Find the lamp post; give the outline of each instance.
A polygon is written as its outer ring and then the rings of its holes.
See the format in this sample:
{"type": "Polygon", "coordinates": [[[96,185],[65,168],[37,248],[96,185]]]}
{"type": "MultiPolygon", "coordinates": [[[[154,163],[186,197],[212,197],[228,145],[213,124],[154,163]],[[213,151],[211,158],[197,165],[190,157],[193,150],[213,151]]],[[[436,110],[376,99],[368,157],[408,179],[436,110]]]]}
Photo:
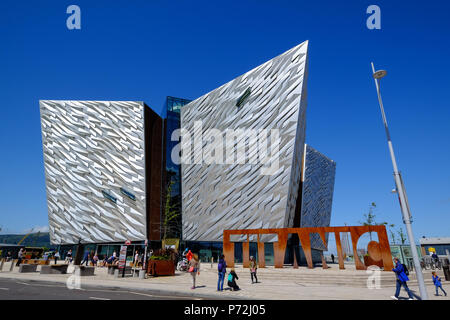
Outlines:
{"type": "Polygon", "coordinates": [[[428,296],[425,285],[414,237],[411,225],[412,219],[409,205],[406,193],[401,176],[398,170],[391,139],[385,114],[380,91],[380,80],[388,73],[384,70],[375,71],[374,64],[371,63],[373,73],[373,77],[375,82],[380,108],[381,111],[389,148],[391,158],[394,171],[394,177],[404,223],[406,227],[407,233],[411,248],[413,260],[422,300],[428,300],[428,296]]]}

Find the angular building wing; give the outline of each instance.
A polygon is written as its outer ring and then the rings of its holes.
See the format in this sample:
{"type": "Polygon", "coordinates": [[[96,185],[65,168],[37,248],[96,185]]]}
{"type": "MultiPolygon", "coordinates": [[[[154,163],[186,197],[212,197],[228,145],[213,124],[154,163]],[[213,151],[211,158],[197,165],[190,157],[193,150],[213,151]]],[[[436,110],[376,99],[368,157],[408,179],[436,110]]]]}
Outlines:
{"type": "MultiPolygon", "coordinates": [[[[300,222],[299,227],[325,227],[330,225],[335,177],[336,163],[305,143],[304,166],[302,172],[302,194],[301,199],[300,222]]],[[[325,249],[318,234],[314,234],[311,238],[311,247],[315,249],[324,250],[325,249]]]]}
{"type": "Polygon", "coordinates": [[[146,106],[143,102],[124,101],[55,101],[41,100],[40,105],[43,149],[49,220],[50,237],[53,244],[114,242],[129,240],[143,240],[147,238],[147,214],[145,146],[144,114],[146,106]]]}
{"type": "Polygon", "coordinates": [[[181,162],[182,183],[183,239],[194,241],[221,241],[224,229],[279,228],[292,226],[298,199],[305,138],[307,57],[307,41],[282,54],[186,105],[181,110],[181,127],[192,133],[194,141],[192,163],[181,162]],[[260,135],[254,140],[237,141],[224,147],[224,155],[231,149],[237,156],[233,163],[208,163],[195,161],[203,153],[213,131],[220,132],[225,136],[227,131],[240,129],[251,135],[250,130],[271,132],[270,165],[276,163],[275,169],[269,174],[263,174],[261,168],[266,166],[261,157],[265,145],[260,135]],[[239,159],[238,149],[246,149],[250,158],[258,154],[256,162],[239,159]],[[272,139],[278,133],[278,149],[274,147],[272,139]],[[204,136],[200,143],[195,142],[197,134],[204,136]]]}

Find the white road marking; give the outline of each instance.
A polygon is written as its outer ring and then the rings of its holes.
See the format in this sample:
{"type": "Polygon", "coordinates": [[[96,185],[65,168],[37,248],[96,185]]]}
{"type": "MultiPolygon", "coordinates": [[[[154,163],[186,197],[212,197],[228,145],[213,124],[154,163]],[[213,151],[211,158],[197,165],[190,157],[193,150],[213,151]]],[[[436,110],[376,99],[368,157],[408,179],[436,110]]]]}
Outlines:
{"type": "Polygon", "coordinates": [[[186,298],[190,300],[203,300],[202,298],[182,297],[174,296],[170,296],[158,294],[150,294],[138,292],[129,291],[121,290],[117,290],[111,291],[111,290],[91,289],[85,289],[85,291],[98,292],[118,293],[125,293],[139,295],[151,297],[156,297],[175,298],[186,298]]]}
{"type": "MultiPolygon", "coordinates": [[[[122,290],[113,290],[91,289],[83,289],[81,288],[77,290],[92,292],[104,292],[113,293],[111,292],[120,293],[126,293],[145,296],[151,297],[170,298],[177,298],[193,300],[204,300],[201,298],[195,297],[179,296],[173,295],[175,296],[171,296],[160,294],[149,294],[145,293],[137,292],[122,290]]],[[[37,284],[33,283],[33,284],[17,281],[16,282],[16,283],[25,285],[29,286],[48,287],[56,287],[63,288],[66,286],[50,285],[37,284]]],[[[92,299],[105,300],[112,300],[110,299],[93,297],[89,297],[92,299]]]]}
{"type": "Polygon", "coordinates": [[[99,300],[110,300],[112,299],[97,297],[89,297],[90,299],[99,300]]]}
{"type": "Polygon", "coordinates": [[[8,288],[0,288],[0,290],[6,290],[4,291],[9,290],[11,289],[8,288]]]}

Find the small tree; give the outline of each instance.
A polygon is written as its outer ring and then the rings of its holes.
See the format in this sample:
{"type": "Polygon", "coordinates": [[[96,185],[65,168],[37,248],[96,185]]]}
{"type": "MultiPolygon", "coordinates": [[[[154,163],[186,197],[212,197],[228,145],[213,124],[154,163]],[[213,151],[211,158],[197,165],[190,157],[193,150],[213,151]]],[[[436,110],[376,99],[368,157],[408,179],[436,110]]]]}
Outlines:
{"type": "MultiPolygon", "coordinates": [[[[364,214],[364,220],[359,222],[361,224],[365,226],[384,225],[388,224],[386,223],[388,222],[377,223],[375,220],[376,215],[374,214],[374,210],[376,207],[376,206],[375,202],[372,202],[369,207],[369,209],[368,213],[364,214]]],[[[372,232],[369,232],[370,240],[371,242],[372,240],[372,232]]]]}
{"type": "Polygon", "coordinates": [[[403,232],[403,228],[400,227],[397,232],[398,234],[402,245],[406,243],[406,236],[403,232]]]}
{"type": "Polygon", "coordinates": [[[390,224],[389,227],[389,229],[388,229],[391,236],[392,242],[394,244],[396,243],[396,239],[394,230],[392,229],[396,226],[394,224],[390,224]]]}
{"type": "Polygon", "coordinates": [[[180,213],[179,206],[175,203],[172,202],[171,193],[174,182],[170,180],[167,188],[166,197],[164,217],[163,224],[163,240],[167,239],[169,237],[178,236],[180,228],[179,223],[179,219],[180,213]]]}

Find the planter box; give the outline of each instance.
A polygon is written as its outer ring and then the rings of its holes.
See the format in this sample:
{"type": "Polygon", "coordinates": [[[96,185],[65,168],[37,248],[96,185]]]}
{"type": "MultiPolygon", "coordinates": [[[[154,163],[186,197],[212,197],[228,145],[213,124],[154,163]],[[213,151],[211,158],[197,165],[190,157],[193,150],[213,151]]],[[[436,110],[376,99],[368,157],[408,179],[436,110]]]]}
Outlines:
{"type": "Polygon", "coordinates": [[[84,266],[75,266],[75,275],[84,276],[94,276],[95,268],[96,267],[84,266]]]}
{"type": "Polygon", "coordinates": [[[44,265],[48,265],[50,264],[50,260],[36,259],[24,259],[22,263],[27,264],[44,265]]]}
{"type": "Polygon", "coordinates": [[[171,260],[149,260],[148,263],[148,273],[153,276],[171,276],[175,275],[175,263],[171,260]]]}
{"type": "Polygon", "coordinates": [[[62,264],[60,265],[43,265],[41,268],[40,274],[67,274],[68,264],[62,264]]]}
{"type": "Polygon", "coordinates": [[[21,264],[19,267],[19,273],[37,272],[37,265],[35,264],[21,264]]]}

